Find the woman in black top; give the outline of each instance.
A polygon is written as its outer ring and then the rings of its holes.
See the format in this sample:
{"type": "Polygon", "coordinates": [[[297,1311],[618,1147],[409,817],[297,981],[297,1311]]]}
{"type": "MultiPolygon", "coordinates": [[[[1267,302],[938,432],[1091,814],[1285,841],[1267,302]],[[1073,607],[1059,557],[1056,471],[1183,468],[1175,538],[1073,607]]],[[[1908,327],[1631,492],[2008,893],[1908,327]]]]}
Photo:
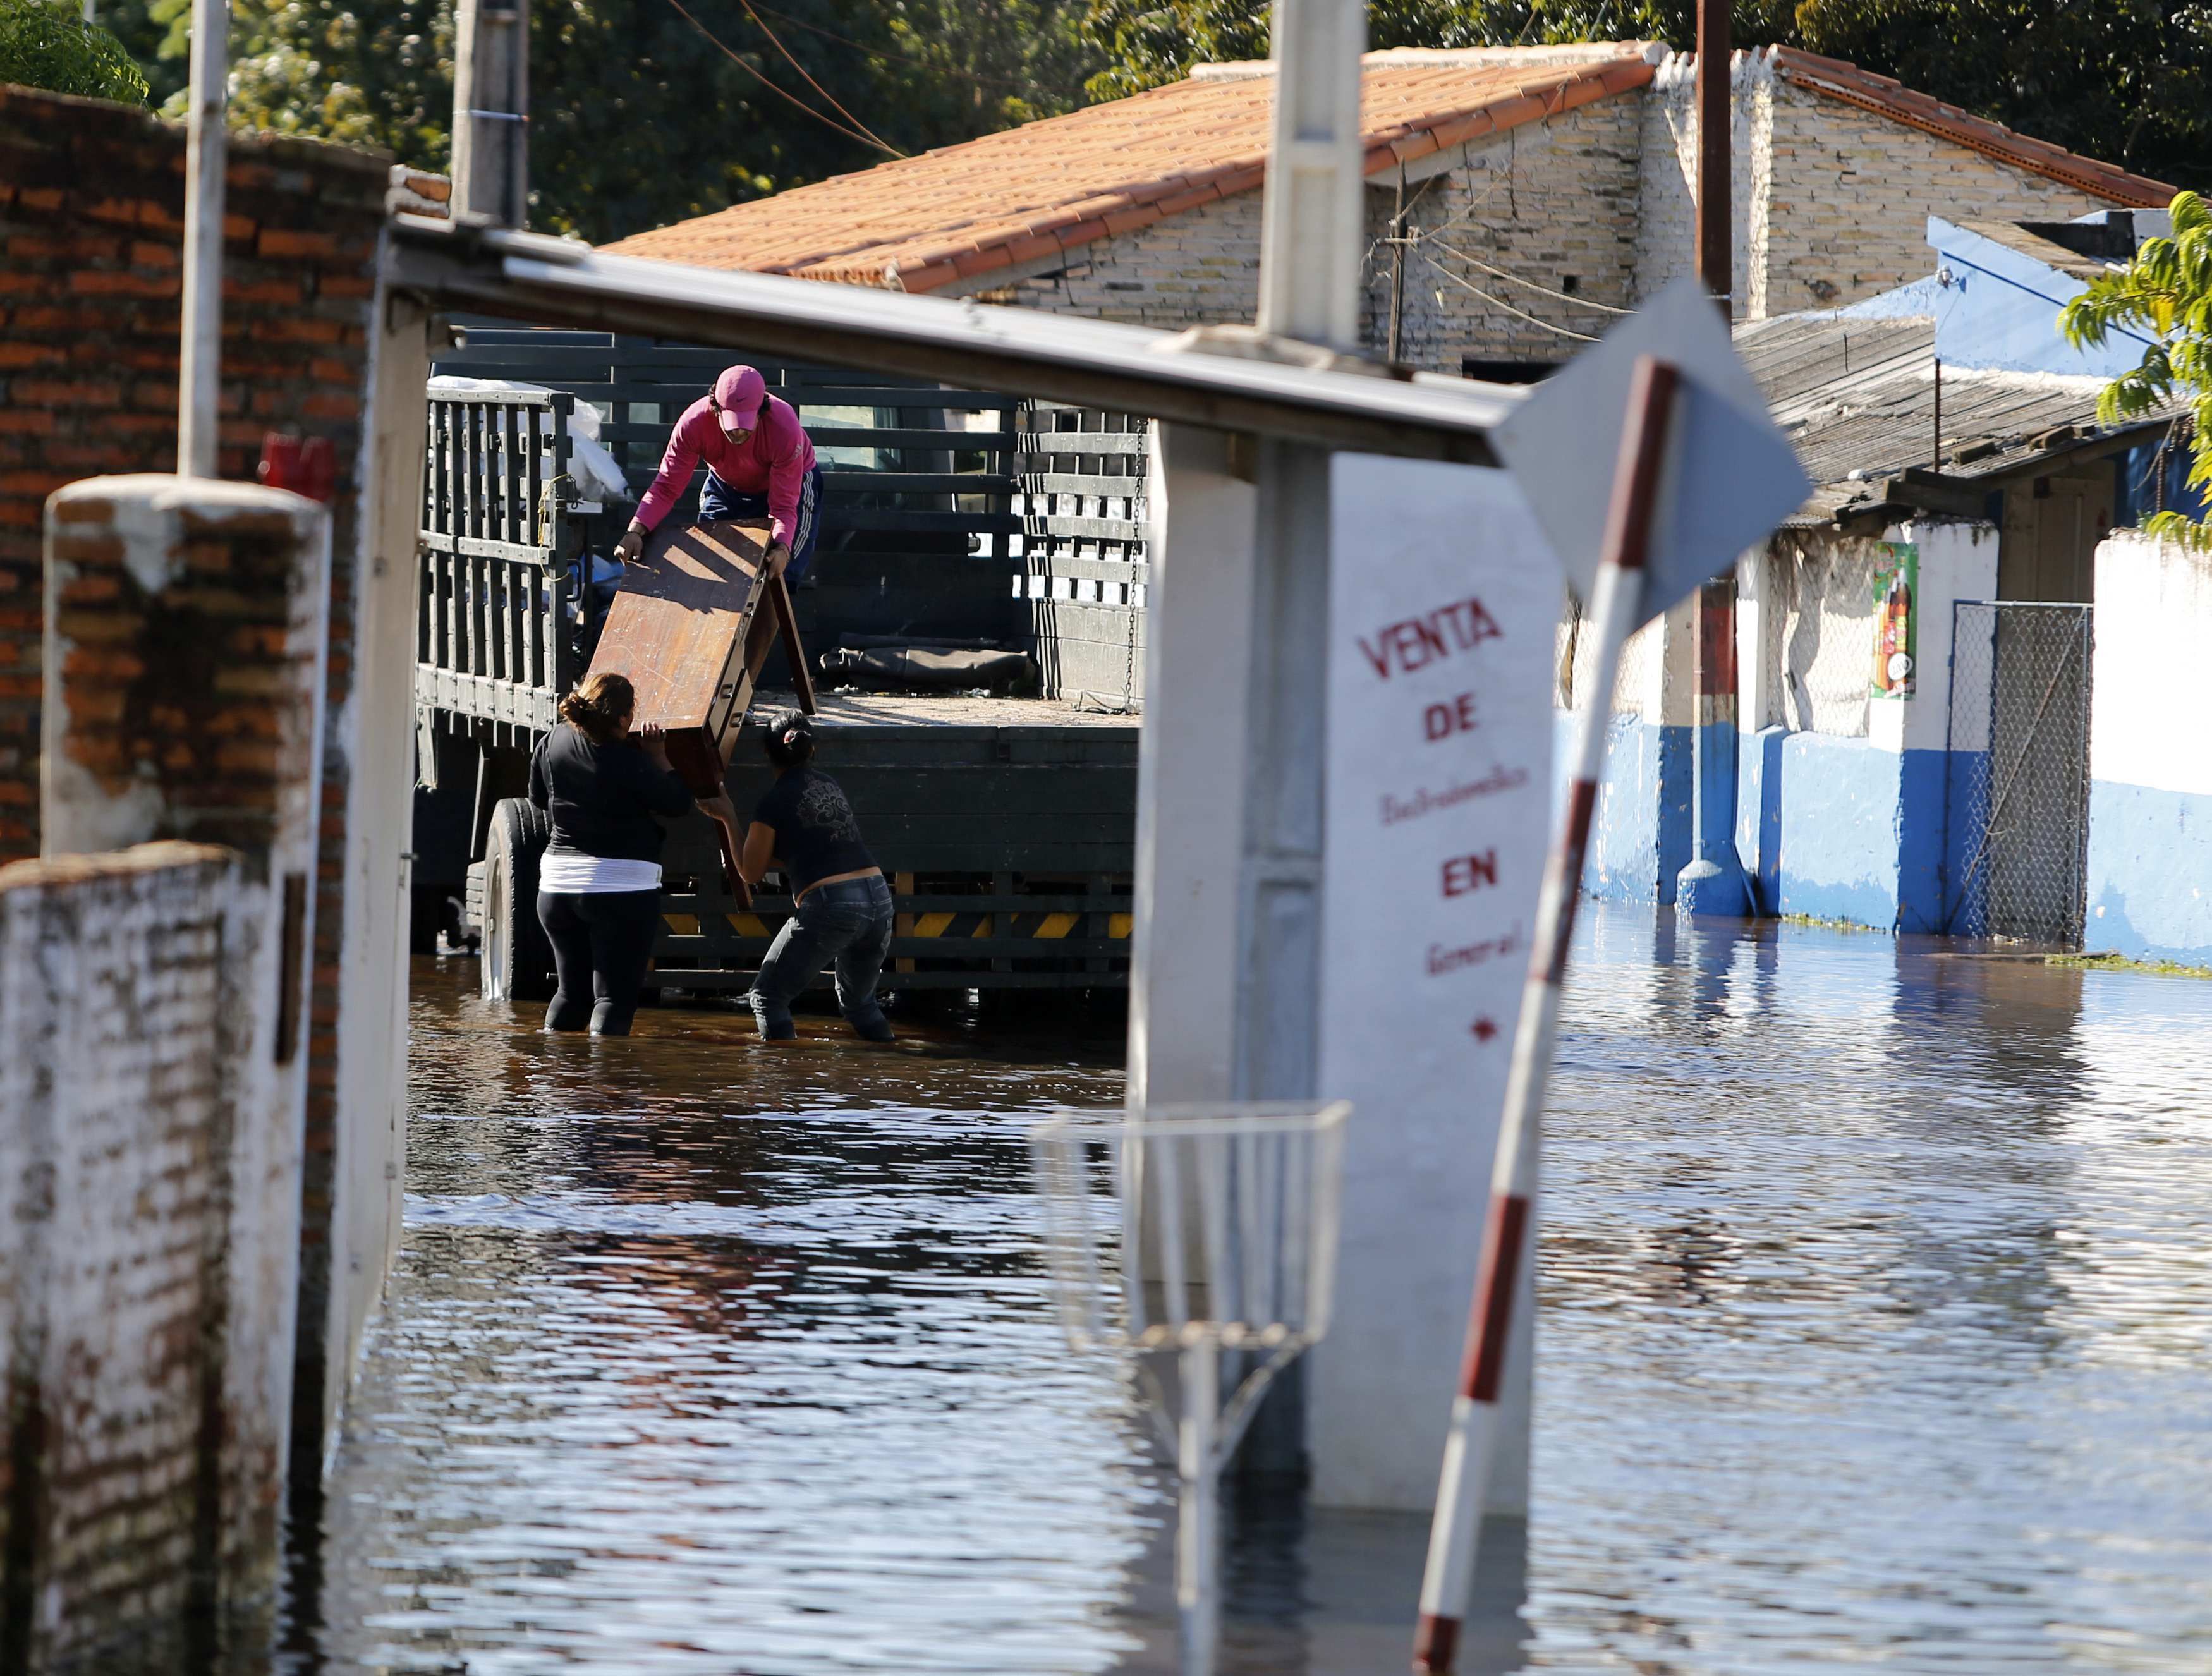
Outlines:
{"type": "Polygon", "coordinates": [[[734,831],[734,812],[726,795],[696,800],[671,768],[660,727],[652,726],[632,734],[635,689],[623,675],[601,672],[560,701],[561,721],[539,743],[532,759],[529,799],[550,816],[553,840],[540,865],[538,912],[553,949],[559,985],[544,1018],[546,1030],[629,1035],[659,929],[663,821],[702,809],[734,831]]]}
{"type": "Polygon", "coordinates": [[[739,870],[749,886],[757,882],[773,860],[781,865],[794,898],[794,912],[778,933],[748,995],[763,1038],[781,1041],[796,1035],[789,1004],[833,961],[840,1009],[857,1033],[869,1041],[889,1041],[895,1038],[874,993],[895,924],[889,885],[863,844],[849,804],[836,780],[809,765],[815,741],[808,718],[795,710],[772,717],[763,743],[769,760],[781,771],[771,789],[759,800],[741,853],[739,870]]]}

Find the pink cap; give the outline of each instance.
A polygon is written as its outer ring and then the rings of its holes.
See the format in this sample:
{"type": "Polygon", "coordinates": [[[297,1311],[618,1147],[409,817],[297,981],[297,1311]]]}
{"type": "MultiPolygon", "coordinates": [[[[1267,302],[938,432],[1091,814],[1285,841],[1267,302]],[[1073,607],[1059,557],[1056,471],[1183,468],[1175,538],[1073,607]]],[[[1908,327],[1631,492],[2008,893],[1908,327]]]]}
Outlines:
{"type": "Polygon", "coordinates": [[[714,393],[722,428],[728,433],[754,428],[767,392],[764,376],[752,367],[741,365],[726,367],[716,379],[714,393]]]}

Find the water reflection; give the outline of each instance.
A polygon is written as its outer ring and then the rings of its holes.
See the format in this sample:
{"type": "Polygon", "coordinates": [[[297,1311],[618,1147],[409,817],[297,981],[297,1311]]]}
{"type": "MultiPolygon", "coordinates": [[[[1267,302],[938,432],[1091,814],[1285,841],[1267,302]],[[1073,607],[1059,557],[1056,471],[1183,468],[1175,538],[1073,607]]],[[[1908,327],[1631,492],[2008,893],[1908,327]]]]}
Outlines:
{"type": "MultiPolygon", "coordinates": [[[[1880,1662],[1891,1670],[2205,1672],[2212,1661],[2212,985],[1954,958],[1943,949],[1791,928],[1676,929],[1665,915],[1592,912],[1583,929],[1548,1132],[1534,1519],[1486,1535],[1486,1602],[1465,1670],[1719,1673],[1880,1662]]],[[[1174,1666],[1167,1497],[1148,1431],[1117,1369],[1065,1351],[1035,1261],[1024,1136],[1036,1111],[1119,1097],[1116,1033],[940,1032],[887,1053],[827,1033],[772,1053],[732,1014],[649,1012],[627,1043],[544,1039],[465,994],[466,973],[419,972],[406,1243],[331,1480],[320,1594],[294,1633],[335,1672],[1169,1672],[1174,1666]]],[[[1425,1527],[1257,1500],[1237,1508],[1226,1667],[1286,1676],[1402,1669],[1425,1527]]]]}
{"type": "Polygon", "coordinates": [[[1661,935],[1619,914],[1600,917],[1574,988],[1568,1060],[1549,1126],[1531,1608],[1537,1668],[1709,1671],[1881,1661],[1893,1670],[2212,1669],[2212,1378],[2201,1355],[2212,1298],[2204,1285],[2212,1193],[2212,985],[2052,969],[1869,938],[1786,930],[1661,935]]]}

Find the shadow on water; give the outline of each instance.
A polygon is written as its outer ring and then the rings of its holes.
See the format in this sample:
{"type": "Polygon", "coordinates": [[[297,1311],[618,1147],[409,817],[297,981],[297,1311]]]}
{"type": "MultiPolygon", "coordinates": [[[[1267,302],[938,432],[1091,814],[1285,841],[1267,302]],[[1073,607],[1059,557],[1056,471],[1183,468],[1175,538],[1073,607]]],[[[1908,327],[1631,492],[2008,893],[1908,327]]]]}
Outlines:
{"type": "MultiPolygon", "coordinates": [[[[1878,1662],[1896,1672],[2205,1671],[2212,1647],[2212,986],[1957,958],[1943,946],[1773,926],[1716,931],[1616,910],[1590,913],[1581,933],[1546,1143],[1534,1508],[1486,1531],[1480,1636],[1462,1670],[1701,1673],[1878,1662]]],[[[313,1539],[296,1544],[283,1670],[415,1673],[1170,1672],[1173,1488],[1123,1370],[1066,1351],[1037,1260],[1024,1138],[1041,1111],[1119,1100],[1120,1017],[951,1017],[878,1050],[815,1018],[791,1049],[763,1048],[734,1012],[653,1011],[626,1043],[547,1039],[470,994],[465,968],[417,969],[405,1237],[386,1309],[374,1324],[313,1539]]],[[[1336,1676],[1404,1668],[1426,1528],[1419,1518],[1320,1511],[1253,1493],[1232,1508],[1225,1672],[1336,1676]]]]}

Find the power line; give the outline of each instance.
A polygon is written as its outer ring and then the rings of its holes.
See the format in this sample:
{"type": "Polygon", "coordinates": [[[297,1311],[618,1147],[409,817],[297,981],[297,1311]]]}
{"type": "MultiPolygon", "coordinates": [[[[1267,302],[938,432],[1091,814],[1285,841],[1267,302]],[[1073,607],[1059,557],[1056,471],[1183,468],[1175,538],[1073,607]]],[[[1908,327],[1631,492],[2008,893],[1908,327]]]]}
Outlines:
{"type": "Polygon", "coordinates": [[[905,156],[871,131],[823,88],[789,51],[760,16],[749,0],[738,0],[747,15],[769,39],[778,52],[798,72],[805,81],[854,128],[878,146],[896,157],[905,156]]]}
{"type": "Polygon", "coordinates": [[[707,29],[683,4],[681,0],[668,0],[668,3],[702,37],[770,91],[818,122],[848,138],[889,151],[881,142],[847,128],[791,94],[707,29]]]}
{"type": "Polygon", "coordinates": [[[916,54],[897,52],[868,44],[767,6],[760,6],[758,9],[792,26],[841,44],[881,60],[909,64],[932,70],[936,73],[1025,94],[1032,91],[1029,84],[1007,78],[988,76],[972,70],[939,64],[916,54]]]}
{"type": "Polygon", "coordinates": [[[1634,314],[1634,310],[1601,303],[1546,287],[1494,266],[1468,252],[1431,238],[1416,239],[1417,243],[1435,242],[1439,249],[1480,269],[1493,276],[1584,310],[1619,316],[1634,314]]]}
{"type": "Polygon", "coordinates": [[[1592,343],[1598,341],[1595,337],[1562,327],[1528,313],[1480,288],[1444,267],[1417,246],[1415,251],[1437,275],[1460,286],[1504,312],[1544,330],[1579,342],[1592,343]]]}

